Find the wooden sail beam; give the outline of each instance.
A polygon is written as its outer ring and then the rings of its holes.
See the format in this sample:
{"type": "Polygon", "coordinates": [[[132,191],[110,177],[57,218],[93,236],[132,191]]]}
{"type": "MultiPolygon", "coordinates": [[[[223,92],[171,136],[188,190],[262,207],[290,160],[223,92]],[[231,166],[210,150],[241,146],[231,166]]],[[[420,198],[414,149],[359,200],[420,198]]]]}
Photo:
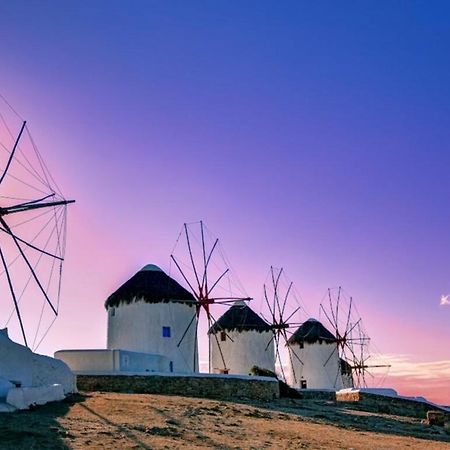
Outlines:
{"type": "Polygon", "coordinates": [[[67,205],[68,204],[75,203],[75,200],[62,200],[58,201],[41,203],[27,203],[15,205],[7,207],[0,207],[0,216],[2,216],[15,213],[28,211],[38,209],[47,208],[55,206],[67,205]]]}

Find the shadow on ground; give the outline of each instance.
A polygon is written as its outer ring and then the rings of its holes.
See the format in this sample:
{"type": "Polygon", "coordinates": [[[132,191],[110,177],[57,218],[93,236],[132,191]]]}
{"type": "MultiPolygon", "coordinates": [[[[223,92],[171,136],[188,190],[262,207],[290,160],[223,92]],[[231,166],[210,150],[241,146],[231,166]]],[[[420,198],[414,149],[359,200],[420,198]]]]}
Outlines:
{"type": "Polygon", "coordinates": [[[64,439],[70,438],[70,432],[60,425],[58,419],[66,414],[73,404],[84,402],[86,396],[75,394],[62,401],[36,407],[31,410],[0,414],[0,447],[2,450],[41,449],[47,448],[56,449],[70,449],[65,443],[64,439]]]}
{"type": "Polygon", "coordinates": [[[280,399],[267,404],[254,405],[272,412],[294,414],[302,420],[331,425],[350,430],[388,434],[400,436],[407,436],[436,441],[450,442],[450,435],[442,427],[425,425],[420,419],[415,418],[391,415],[380,412],[364,410],[359,404],[354,407],[349,404],[323,400],[312,400],[280,399]]]}

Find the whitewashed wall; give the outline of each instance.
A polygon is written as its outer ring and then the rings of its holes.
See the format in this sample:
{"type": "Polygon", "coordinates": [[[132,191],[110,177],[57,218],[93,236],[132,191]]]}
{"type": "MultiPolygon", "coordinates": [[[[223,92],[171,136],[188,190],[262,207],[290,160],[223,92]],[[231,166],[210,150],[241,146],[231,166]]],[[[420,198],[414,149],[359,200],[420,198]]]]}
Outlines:
{"type": "Polygon", "coordinates": [[[75,374],[113,373],[134,372],[132,373],[166,372],[170,372],[169,358],[159,355],[135,352],[124,350],[88,349],[83,350],[60,350],[55,353],[55,358],[59,359],[65,362],[75,374]]]}
{"type": "MultiPolygon", "coordinates": [[[[259,332],[254,330],[239,332],[235,330],[226,333],[228,336],[225,341],[221,341],[220,331],[217,336],[226,364],[230,374],[237,374],[248,375],[252,366],[257,366],[274,371],[274,346],[273,341],[269,344],[273,336],[272,331],[259,332]]],[[[217,342],[213,334],[209,334],[210,346],[210,365],[212,373],[219,373],[223,368],[223,363],[217,342]]]]}
{"type": "Polygon", "coordinates": [[[196,312],[196,307],[181,303],[147,303],[142,300],[128,304],[125,303],[113,308],[108,308],[108,326],[107,349],[119,349],[166,356],[173,364],[173,371],[181,373],[198,372],[198,356],[195,339],[195,332],[197,324],[196,317],[179,347],[177,345],[196,312]],[[162,337],[162,326],[170,327],[171,337],[162,337]]]}
{"type": "Polygon", "coordinates": [[[289,349],[299,357],[297,358],[292,354],[290,368],[290,379],[295,387],[300,388],[302,379],[306,380],[308,389],[341,389],[344,387],[342,377],[340,370],[339,357],[337,346],[335,343],[309,343],[305,342],[303,350],[298,344],[290,344],[289,349]],[[304,363],[301,364],[298,358],[304,363]]]}
{"type": "Polygon", "coordinates": [[[96,371],[105,371],[109,372],[114,370],[114,355],[112,351],[108,350],[60,350],[54,353],[54,358],[64,361],[70,368],[73,372],[96,371]]]}

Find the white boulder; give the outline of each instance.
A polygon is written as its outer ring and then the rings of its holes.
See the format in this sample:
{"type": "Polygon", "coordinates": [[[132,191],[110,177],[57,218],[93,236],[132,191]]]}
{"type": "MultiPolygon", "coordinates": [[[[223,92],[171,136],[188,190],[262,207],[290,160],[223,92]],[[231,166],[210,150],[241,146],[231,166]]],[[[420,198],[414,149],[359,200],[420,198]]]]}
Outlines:
{"type": "Polygon", "coordinates": [[[59,384],[54,384],[52,385],[35,387],[17,388],[13,388],[8,391],[6,400],[9,405],[11,405],[20,410],[27,409],[31,406],[38,405],[42,405],[54,401],[59,401],[65,398],[63,387],[59,384]]]}
{"type": "Polygon", "coordinates": [[[64,394],[67,394],[76,392],[76,378],[67,365],[62,361],[47,356],[39,355],[33,352],[28,348],[12,341],[8,336],[7,329],[0,330],[0,378],[8,381],[12,383],[17,387],[25,388],[32,387],[47,387],[56,384],[61,385],[64,394]]]}
{"type": "Polygon", "coordinates": [[[60,384],[62,387],[65,394],[73,393],[77,392],[76,383],[76,378],[65,362],[48,356],[33,354],[32,363],[32,386],[41,386],[51,384],[60,384]]]}
{"type": "Polygon", "coordinates": [[[6,403],[0,403],[0,413],[9,413],[17,411],[17,410],[18,409],[13,406],[6,403]]]}
{"type": "Polygon", "coordinates": [[[10,389],[15,387],[15,385],[9,381],[3,378],[0,378],[0,400],[2,400],[6,399],[7,394],[10,389]]]}

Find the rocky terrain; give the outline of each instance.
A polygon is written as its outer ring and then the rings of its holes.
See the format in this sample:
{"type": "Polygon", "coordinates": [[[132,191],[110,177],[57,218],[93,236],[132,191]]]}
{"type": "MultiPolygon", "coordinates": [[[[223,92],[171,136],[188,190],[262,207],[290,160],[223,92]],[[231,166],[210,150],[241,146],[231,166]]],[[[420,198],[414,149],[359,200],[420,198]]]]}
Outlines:
{"type": "Polygon", "coordinates": [[[342,404],[324,400],[281,399],[265,403],[241,403],[172,396],[164,396],[144,394],[87,393],[74,396],[60,403],[49,404],[31,411],[0,415],[0,449],[7,449],[138,449],[178,449],[205,448],[228,449],[359,449],[414,449],[441,450],[450,448],[450,434],[445,428],[427,425],[420,419],[390,415],[359,410],[357,404],[342,404]]]}

